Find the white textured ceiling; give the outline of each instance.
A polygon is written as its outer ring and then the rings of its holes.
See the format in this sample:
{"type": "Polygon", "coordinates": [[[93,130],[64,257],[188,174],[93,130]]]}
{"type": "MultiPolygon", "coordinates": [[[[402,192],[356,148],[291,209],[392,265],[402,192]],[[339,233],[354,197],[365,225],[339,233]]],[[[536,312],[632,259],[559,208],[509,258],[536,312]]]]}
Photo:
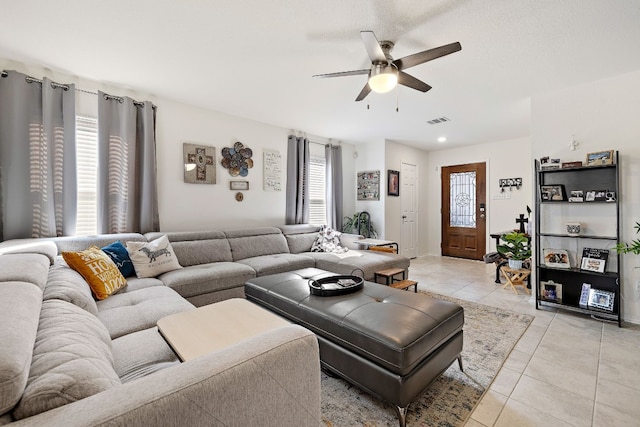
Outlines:
{"type": "Polygon", "coordinates": [[[0,18],[0,57],[43,66],[85,78],[111,83],[170,99],[324,137],[354,142],[396,140],[427,149],[443,148],[435,139],[446,134],[450,147],[529,136],[529,100],[531,96],[640,69],[640,0],[224,0],[64,0],[3,0],[0,18]],[[358,32],[372,29],[379,39],[396,42],[392,57],[397,58],[459,40],[463,51],[408,69],[409,73],[434,87],[425,94],[403,87],[388,94],[371,94],[364,102],[353,102],[366,81],[366,76],[312,79],[313,74],[368,68],[368,60],[358,32]],[[434,126],[425,122],[440,116],[450,117],[451,122],[434,126]]]}

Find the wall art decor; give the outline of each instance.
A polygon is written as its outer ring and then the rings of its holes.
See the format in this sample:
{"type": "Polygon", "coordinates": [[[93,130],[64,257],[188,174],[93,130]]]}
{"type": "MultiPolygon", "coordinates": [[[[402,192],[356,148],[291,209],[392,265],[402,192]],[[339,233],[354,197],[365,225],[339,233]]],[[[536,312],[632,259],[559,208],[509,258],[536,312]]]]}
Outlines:
{"type": "Polygon", "coordinates": [[[209,184],[216,184],[216,178],[215,147],[191,143],[183,143],[184,179],[184,183],[209,184]]]}
{"type": "Polygon", "coordinates": [[[388,183],[388,196],[399,196],[399,188],[400,182],[399,171],[393,170],[388,170],[387,185],[388,183]]]}
{"type": "Polygon", "coordinates": [[[252,158],[253,152],[249,147],[245,147],[244,144],[238,141],[231,147],[224,147],[222,150],[222,158],[221,163],[224,168],[227,169],[230,175],[235,177],[236,176],[246,177],[249,173],[249,169],[253,167],[253,162],[252,158]]]}
{"type": "Polygon", "coordinates": [[[249,190],[249,181],[230,181],[230,190],[249,190]]]}
{"type": "Polygon", "coordinates": [[[279,151],[275,150],[264,150],[263,155],[264,155],[263,176],[263,187],[265,191],[282,191],[281,161],[281,155],[279,151]]]}
{"type": "Polygon", "coordinates": [[[365,171],[357,173],[357,200],[379,200],[380,171],[365,171]]]}

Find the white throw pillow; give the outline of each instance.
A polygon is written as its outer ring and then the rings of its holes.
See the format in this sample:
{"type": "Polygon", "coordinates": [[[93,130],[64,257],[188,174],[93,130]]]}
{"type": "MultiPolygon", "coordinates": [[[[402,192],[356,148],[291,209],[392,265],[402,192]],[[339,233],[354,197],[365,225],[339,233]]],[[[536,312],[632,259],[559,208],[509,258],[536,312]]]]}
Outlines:
{"type": "Polygon", "coordinates": [[[348,248],[341,246],[340,239],[341,233],[327,226],[323,225],[319,231],[317,236],[312,245],[311,252],[328,252],[337,254],[341,254],[347,252],[348,248]]]}
{"type": "Polygon", "coordinates": [[[137,278],[155,277],[163,273],[182,268],[178,261],[174,251],[169,242],[168,237],[165,235],[153,241],[149,242],[127,242],[126,247],[134,266],[137,278]]]}

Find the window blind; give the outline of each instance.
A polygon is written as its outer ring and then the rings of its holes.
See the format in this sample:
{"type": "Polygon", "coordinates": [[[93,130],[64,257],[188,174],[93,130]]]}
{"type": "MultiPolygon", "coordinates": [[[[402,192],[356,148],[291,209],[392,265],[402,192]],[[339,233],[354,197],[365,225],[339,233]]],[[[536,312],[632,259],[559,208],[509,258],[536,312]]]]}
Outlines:
{"type": "Polygon", "coordinates": [[[93,235],[97,233],[97,155],[98,123],[97,118],[82,116],[76,116],[76,152],[78,192],[77,199],[77,214],[76,235],[93,235]]]}
{"type": "Polygon", "coordinates": [[[325,174],[326,160],[324,157],[311,155],[310,160],[309,175],[310,191],[309,223],[318,226],[326,224],[326,203],[325,198],[326,178],[325,174]]]}

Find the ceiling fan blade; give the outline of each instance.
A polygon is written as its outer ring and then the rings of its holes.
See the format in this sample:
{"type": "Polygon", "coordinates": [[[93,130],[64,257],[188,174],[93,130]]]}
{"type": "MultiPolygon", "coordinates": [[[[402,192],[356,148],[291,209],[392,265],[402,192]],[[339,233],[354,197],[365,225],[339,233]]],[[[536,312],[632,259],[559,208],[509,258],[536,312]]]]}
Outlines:
{"type": "Polygon", "coordinates": [[[461,46],[459,42],[455,42],[450,44],[431,49],[407,56],[393,61],[393,63],[400,71],[438,58],[461,50],[461,46]]]}
{"type": "Polygon", "coordinates": [[[356,102],[361,101],[371,92],[371,89],[368,83],[367,83],[359,94],[356,99],[356,102]]]}
{"type": "Polygon", "coordinates": [[[369,57],[372,63],[378,62],[382,62],[386,63],[387,59],[380,45],[378,40],[375,35],[372,31],[361,31],[360,34],[363,42],[367,51],[369,57]]]}
{"type": "Polygon", "coordinates": [[[402,71],[400,71],[398,75],[398,84],[400,84],[422,92],[426,92],[432,88],[431,86],[412,76],[402,71]]]}
{"type": "Polygon", "coordinates": [[[368,74],[370,70],[368,69],[364,69],[362,70],[357,70],[341,72],[330,73],[313,75],[312,77],[321,78],[339,77],[346,76],[361,75],[368,74]]]}

